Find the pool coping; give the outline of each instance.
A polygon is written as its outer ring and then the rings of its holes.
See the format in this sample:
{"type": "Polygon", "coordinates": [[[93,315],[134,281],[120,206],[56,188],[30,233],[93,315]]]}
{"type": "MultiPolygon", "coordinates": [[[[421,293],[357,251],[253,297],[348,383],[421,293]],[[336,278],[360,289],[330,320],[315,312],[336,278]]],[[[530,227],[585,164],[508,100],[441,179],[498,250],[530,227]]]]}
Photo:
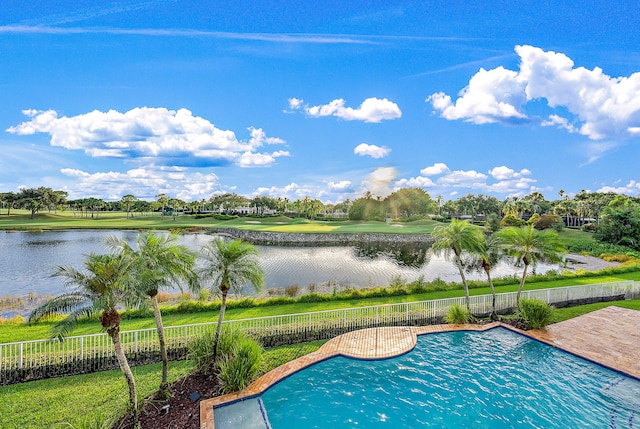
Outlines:
{"type": "MultiPolygon", "coordinates": [[[[633,353],[625,359],[618,351],[606,346],[623,337],[629,336],[626,331],[608,339],[602,332],[616,333],[607,325],[607,321],[619,324],[621,320],[627,323],[621,328],[634,327],[640,326],[640,311],[626,309],[615,306],[611,306],[579,317],[551,325],[547,329],[524,331],[500,322],[494,322],[480,325],[474,324],[461,324],[385,327],[372,328],[350,332],[331,339],[316,351],[284,364],[262,376],[242,391],[208,399],[202,400],[200,404],[200,429],[215,429],[214,416],[214,407],[223,404],[229,404],[258,396],[274,385],[299,371],[312,365],[337,356],[366,360],[387,359],[410,352],[414,348],[419,335],[442,332],[461,331],[483,331],[501,327],[549,345],[630,377],[640,379],[640,364],[633,360],[633,353]],[[594,328],[594,324],[602,328],[594,328]]],[[[635,342],[636,335],[632,333],[626,343],[635,342]]],[[[640,345],[637,352],[640,357],[640,345]]]]}

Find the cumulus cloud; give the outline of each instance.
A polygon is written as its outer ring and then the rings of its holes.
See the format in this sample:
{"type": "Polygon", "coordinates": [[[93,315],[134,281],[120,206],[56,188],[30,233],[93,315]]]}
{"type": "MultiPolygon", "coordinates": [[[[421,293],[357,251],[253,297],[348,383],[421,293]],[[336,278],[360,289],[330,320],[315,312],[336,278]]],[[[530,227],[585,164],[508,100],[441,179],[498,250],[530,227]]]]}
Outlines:
{"type": "Polygon", "coordinates": [[[369,156],[376,159],[385,157],[391,152],[390,148],[383,146],[382,147],[374,145],[370,145],[365,143],[362,143],[354,148],[354,153],[361,156],[369,156]]]}
{"type": "Polygon", "coordinates": [[[293,110],[303,110],[309,117],[317,117],[334,116],[349,121],[356,120],[371,123],[378,123],[384,120],[389,120],[401,118],[402,113],[397,104],[385,98],[381,99],[373,97],[364,100],[358,108],[345,107],[345,99],[335,99],[327,104],[312,106],[305,105],[303,99],[289,98],[289,107],[293,110]]]}
{"type": "Polygon", "coordinates": [[[82,150],[91,157],[152,158],[156,164],[188,166],[211,166],[229,164],[236,164],[242,167],[263,166],[272,165],[277,157],[287,152],[261,153],[256,151],[264,145],[285,144],[284,140],[274,137],[268,137],[261,128],[248,127],[250,138],[246,141],[238,140],[233,131],[219,129],[206,119],[193,115],[188,109],[170,110],[163,108],[141,107],[123,113],[113,110],[105,112],[95,110],[91,112],[71,117],[59,116],[55,110],[42,111],[26,110],[22,112],[31,119],[6,130],[16,135],[29,135],[37,133],[46,133],[51,136],[50,145],[73,150],[82,150]]]}
{"type": "Polygon", "coordinates": [[[519,72],[500,67],[490,70],[482,69],[470,79],[468,86],[462,90],[454,103],[450,96],[441,92],[433,94],[426,99],[442,117],[451,120],[460,119],[478,124],[497,122],[504,123],[514,123],[532,120],[524,110],[528,102],[545,98],[548,107],[552,109],[558,108],[570,114],[570,119],[553,113],[539,123],[544,126],[557,126],[570,132],[577,132],[593,140],[616,137],[637,136],[640,132],[640,71],[627,77],[612,77],[605,74],[602,69],[596,67],[592,70],[575,66],[573,61],[564,54],[525,45],[514,47],[520,59],[519,72]]]}
{"type": "Polygon", "coordinates": [[[597,190],[597,192],[613,192],[615,193],[629,195],[629,196],[640,195],[640,183],[634,180],[630,180],[630,181],[627,185],[615,187],[616,186],[604,186],[597,190]]]}
{"type": "Polygon", "coordinates": [[[70,193],[70,199],[99,195],[108,200],[119,200],[123,195],[132,194],[141,199],[154,199],[155,195],[162,193],[187,201],[198,200],[204,198],[209,198],[219,185],[218,177],[213,173],[203,174],[179,168],[138,168],[129,170],[125,172],[116,172],[115,171],[91,173],[77,169],[65,168],[60,171],[66,176],[78,179],[73,185],[68,185],[63,188],[70,193]]]}
{"type": "Polygon", "coordinates": [[[536,180],[527,176],[532,175],[531,171],[525,168],[518,171],[506,166],[498,166],[488,170],[489,175],[473,170],[451,170],[445,163],[436,163],[431,166],[422,169],[419,176],[407,179],[403,178],[395,182],[395,188],[414,187],[428,188],[429,192],[453,195],[459,191],[451,191],[458,188],[470,192],[488,192],[515,195],[525,194],[533,191],[536,180]]]}
{"type": "Polygon", "coordinates": [[[340,192],[350,191],[352,189],[352,185],[351,181],[345,180],[338,182],[334,182],[332,181],[328,182],[328,186],[331,191],[340,192]]]}
{"type": "Polygon", "coordinates": [[[509,167],[503,166],[499,166],[489,170],[489,174],[493,177],[498,180],[503,180],[510,179],[519,178],[526,175],[530,175],[532,173],[527,169],[522,169],[519,173],[509,167]]]}
{"type": "Polygon", "coordinates": [[[253,195],[264,195],[276,198],[277,197],[286,197],[292,200],[305,197],[303,196],[314,195],[314,189],[308,186],[302,186],[294,182],[289,184],[281,187],[276,186],[266,187],[259,187],[254,190],[253,195]]]}
{"type": "Polygon", "coordinates": [[[426,176],[439,175],[450,171],[447,165],[443,163],[436,163],[433,165],[425,168],[420,171],[420,172],[422,176],[426,176]]]}

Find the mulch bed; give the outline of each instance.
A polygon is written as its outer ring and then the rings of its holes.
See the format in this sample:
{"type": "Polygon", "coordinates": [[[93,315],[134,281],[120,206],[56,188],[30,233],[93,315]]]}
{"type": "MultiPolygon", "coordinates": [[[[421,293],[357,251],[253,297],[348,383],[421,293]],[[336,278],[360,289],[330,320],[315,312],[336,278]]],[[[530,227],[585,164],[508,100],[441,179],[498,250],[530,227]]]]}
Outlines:
{"type": "MultiPolygon", "coordinates": [[[[199,409],[201,400],[210,398],[218,395],[220,388],[216,379],[198,374],[191,374],[175,382],[169,387],[172,396],[167,400],[146,399],[140,413],[140,423],[142,429],[200,429],[200,414],[199,409]]],[[[134,428],[132,417],[129,413],[121,419],[114,425],[112,429],[130,429],[134,428]]]]}

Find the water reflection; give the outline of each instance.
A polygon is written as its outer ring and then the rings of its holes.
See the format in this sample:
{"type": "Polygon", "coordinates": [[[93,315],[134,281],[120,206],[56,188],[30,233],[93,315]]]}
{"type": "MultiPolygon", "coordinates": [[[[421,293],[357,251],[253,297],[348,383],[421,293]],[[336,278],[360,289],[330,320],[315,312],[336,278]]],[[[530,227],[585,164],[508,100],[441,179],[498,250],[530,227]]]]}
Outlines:
{"type": "Polygon", "coordinates": [[[421,244],[395,243],[359,243],[354,245],[354,253],[357,258],[372,260],[379,258],[388,258],[394,261],[400,266],[412,268],[420,268],[428,263],[431,253],[428,246],[421,244]]]}
{"type": "MultiPolygon", "coordinates": [[[[353,287],[369,287],[387,285],[392,278],[400,277],[410,282],[420,277],[428,281],[439,278],[447,282],[459,281],[459,274],[454,264],[441,257],[433,256],[431,251],[423,245],[389,244],[381,245],[360,244],[352,246],[299,247],[257,246],[261,263],[265,271],[265,288],[273,288],[297,285],[305,288],[311,285],[330,282],[353,287]]],[[[86,254],[93,252],[107,252],[102,244],[106,236],[113,235],[135,244],[138,231],[102,231],[70,230],[66,231],[26,232],[0,232],[0,295],[25,295],[30,293],[55,295],[64,291],[62,279],[49,277],[58,265],[70,265],[81,268],[86,254]]],[[[188,234],[180,236],[179,242],[197,251],[214,237],[205,234],[188,234]]],[[[522,272],[506,263],[500,263],[492,271],[492,276],[498,277],[522,272]]],[[[471,279],[485,279],[484,272],[477,272],[470,275],[471,279]]],[[[538,266],[538,272],[546,270],[555,266],[538,266]]]]}

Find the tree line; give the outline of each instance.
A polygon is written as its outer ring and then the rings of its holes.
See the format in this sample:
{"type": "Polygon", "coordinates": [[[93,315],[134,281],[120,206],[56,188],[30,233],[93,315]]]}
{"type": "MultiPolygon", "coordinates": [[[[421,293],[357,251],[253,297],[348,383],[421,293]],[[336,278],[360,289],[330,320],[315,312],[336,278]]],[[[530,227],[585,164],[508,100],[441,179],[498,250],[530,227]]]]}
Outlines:
{"type": "Polygon", "coordinates": [[[125,211],[127,217],[146,215],[158,212],[162,215],[197,214],[251,215],[255,216],[278,215],[296,216],[311,219],[347,219],[357,221],[408,221],[427,217],[442,220],[454,218],[486,222],[494,232],[502,226],[521,226],[527,221],[540,229],[570,227],[579,227],[595,233],[595,238],[601,241],[627,246],[640,250],[640,198],[609,192],[588,192],[583,190],[572,197],[563,190],[559,190],[557,199],[549,200],[539,191],[521,197],[513,196],[500,200],[493,195],[469,194],[445,201],[441,194],[434,198],[422,188],[400,188],[386,197],[374,196],[370,191],[355,200],[347,199],[338,203],[326,203],[308,196],[292,201],[285,197],[273,197],[260,195],[250,198],[234,193],[214,194],[209,198],[189,202],[163,194],[157,194],[152,202],[128,194],[116,201],[107,201],[94,197],[69,200],[67,192],[44,187],[21,189],[18,193],[10,192],[0,193],[0,205],[10,216],[12,208],[30,210],[32,219],[39,212],[73,211],[74,216],[95,218],[105,211],[125,211]]]}

